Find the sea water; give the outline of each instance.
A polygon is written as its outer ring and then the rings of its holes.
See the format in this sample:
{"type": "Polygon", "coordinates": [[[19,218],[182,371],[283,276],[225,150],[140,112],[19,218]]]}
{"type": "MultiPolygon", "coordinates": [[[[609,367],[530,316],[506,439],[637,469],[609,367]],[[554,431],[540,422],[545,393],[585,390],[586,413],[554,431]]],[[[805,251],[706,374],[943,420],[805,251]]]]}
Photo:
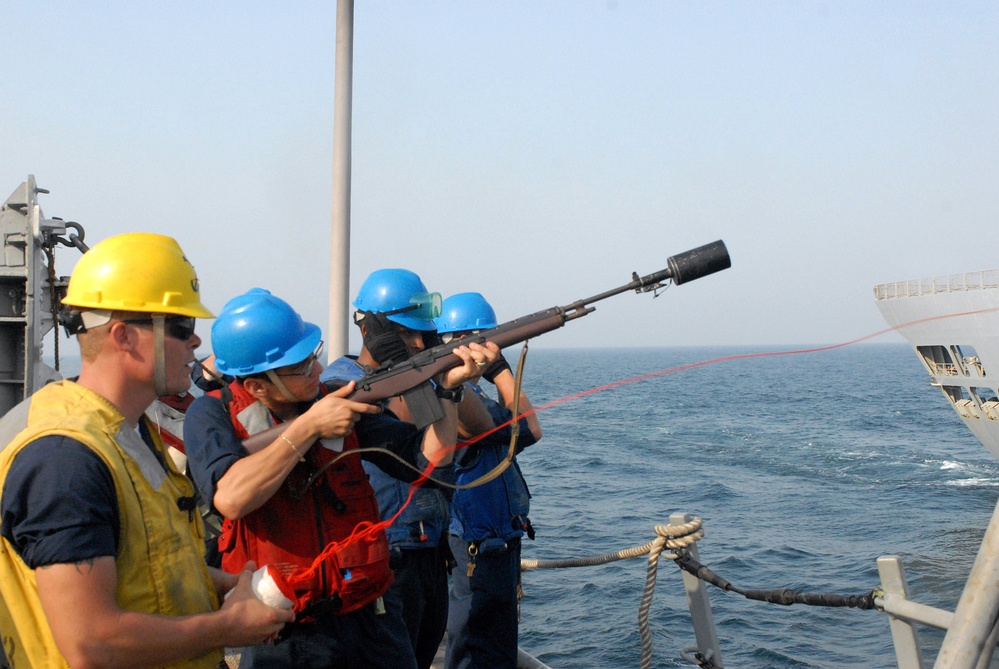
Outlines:
{"type": "MultiPolygon", "coordinates": [[[[703,348],[531,350],[525,364],[524,387],[537,407],[555,403],[539,413],[545,437],[518,458],[531,490],[536,541],[524,541],[523,557],[550,559],[598,555],[643,544],[655,538],[653,525],[668,523],[672,512],[688,512],[703,519],[705,536],[698,545],[701,562],[741,589],[782,589],[850,595],[866,594],[880,585],[875,560],[885,554],[901,555],[914,601],[953,610],[999,495],[999,464],[966,429],[906,343],[859,345],[817,352],[776,355],[777,350],[703,348]],[[591,389],[636,378],[642,379],[587,394],[591,389]],[[672,372],[675,368],[714,360],[718,361],[672,372]]],[[[645,583],[646,559],[638,558],[596,567],[525,572],[520,645],[554,668],[600,669],[639,666],[641,647],[636,615],[645,583]]],[[[708,585],[724,666],[732,669],[811,667],[888,669],[896,666],[886,614],[875,611],[761,603],[708,585]]],[[[679,571],[671,561],[662,558],[650,617],[655,667],[692,666],[681,659],[681,652],[696,645],[679,571]]],[[[935,657],[943,632],[919,628],[926,662],[935,657]]]]}
{"type": "MultiPolygon", "coordinates": [[[[545,437],[518,457],[533,496],[531,516],[538,538],[524,542],[523,557],[546,559],[593,556],[641,545],[655,538],[653,525],[668,523],[671,513],[684,512],[703,518],[705,537],[697,544],[701,562],[741,589],[783,589],[851,595],[866,594],[880,585],[875,559],[888,553],[902,557],[913,601],[954,610],[999,495],[999,464],[968,431],[906,343],[858,345],[817,352],[789,353],[800,349],[696,348],[530,350],[525,362],[524,387],[539,411],[545,437]]],[[[641,645],[637,617],[645,581],[646,559],[636,558],[596,567],[525,572],[520,646],[556,669],[639,668],[641,645]]],[[[873,611],[761,603],[707,586],[726,669],[893,669],[896,665],[886,614],[873,611]]],[[[680,653],[696,644],[678,568],[662,557],[649,618],[653,642],[653,667],[690,667],[680,653]]],[[[926,663],[931,664],[944,633],[919,627],[926,663]]],[[[63,360],[63,374],[77,374],[79,360],[63,360]]],[[[504,353],[515,365],[519,350],[511,348],[504,353]]]]}

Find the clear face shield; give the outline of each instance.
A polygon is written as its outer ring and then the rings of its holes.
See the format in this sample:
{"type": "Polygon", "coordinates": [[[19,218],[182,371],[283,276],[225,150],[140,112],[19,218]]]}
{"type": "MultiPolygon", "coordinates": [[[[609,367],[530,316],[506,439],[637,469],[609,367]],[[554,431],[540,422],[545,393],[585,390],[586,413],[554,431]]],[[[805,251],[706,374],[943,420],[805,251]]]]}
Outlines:
{"type": "Polygon", "coordinates": [[[409,305],[398,309],[382,312],[386,316],[396,315],[404,313],[418,319],[425,320],[432,320],[440,316],[442,312],[442,298],[440,293],[434,292],[422,292],[411,295],[409,299],[409,305]]]}

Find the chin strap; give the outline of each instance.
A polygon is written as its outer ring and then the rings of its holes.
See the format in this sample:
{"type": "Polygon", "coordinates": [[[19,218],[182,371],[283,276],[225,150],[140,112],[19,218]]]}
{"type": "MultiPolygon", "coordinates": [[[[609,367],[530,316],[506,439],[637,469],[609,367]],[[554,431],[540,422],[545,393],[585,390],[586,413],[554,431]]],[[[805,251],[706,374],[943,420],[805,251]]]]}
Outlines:
{"type": "Polygon", "coordinates": [[[154,386],[157,396],[168,395],[170,393],[167,387],[166,379],[165,358],[165,316],[161,314],[152,315],[154,339],[154,386]]]}
{"type": "Polygon", "coordinates": [[[293,395],[280,378],[273,370],[265,370],[265,374],[270,382],[275,386],[287,401],[292,402],[300,402],[301,400],[293,395]]]}

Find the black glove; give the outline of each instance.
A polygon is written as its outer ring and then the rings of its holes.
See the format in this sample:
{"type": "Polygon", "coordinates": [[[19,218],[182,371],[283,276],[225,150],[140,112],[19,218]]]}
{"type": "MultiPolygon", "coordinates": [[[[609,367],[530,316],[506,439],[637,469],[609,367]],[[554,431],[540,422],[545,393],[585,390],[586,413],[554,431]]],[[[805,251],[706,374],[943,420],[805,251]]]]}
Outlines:
{"type": "Polygon", "coordinates": [[[409,358],[409,352],[395,326],[383,313],[363,312],[364,316],[361,322],[364,345],[380,367],[401,362],[409,358]]]}
{"type": "Polygon", "coordinates": [[[219,374],[210,378],[206,378],[202,364],[203,360],[192,366],[191,375],[192,383],[202,391],[207,392],[218,390],[226,386],[232,381],[232,377],[225,375],[219,374]]]}
{"type": "Polygon", "coordinates": [[[421,333],[425,348],[427,349],[436,347],[443,344],[440,334],[435,331],[427,331],[421,333]]]}
{"type": "Polygon", "coordinates": [[[501,353],[498,358],[483,371],[482,376],[491,383],[495,384],[495,379],[498,374],[505,370],[512,370],[510,366],[501,353]]]}

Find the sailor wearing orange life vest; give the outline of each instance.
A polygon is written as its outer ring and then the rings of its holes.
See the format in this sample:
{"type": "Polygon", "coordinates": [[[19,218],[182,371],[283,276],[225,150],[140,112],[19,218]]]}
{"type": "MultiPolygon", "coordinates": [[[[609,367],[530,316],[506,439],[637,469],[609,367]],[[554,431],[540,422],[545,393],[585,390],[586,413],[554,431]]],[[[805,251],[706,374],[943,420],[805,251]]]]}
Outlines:
{"type": "MultiPolygon", "coordinates": [[[[247,555],[290,573],[309,567],[324,548],[335,541],[340,548],[304,587],[295,592],[298,621],[286,628],[278,642],[245,650],[241,666],[382,667],[389,669],[416,667],[396,601],[381,597],[391,581],[384,533],[348,542],[358,523],[379,521],[377,507],[357,455],[350,454],[358,445],[387,447],[418,466],[449,464],[457,430],[456,408],[445,407],[445,417],[421,433],[385,425],[377,407],[347,399],[353,384],[326,395],[319,382],[321,345],[319,327],[304,321],[286,302],[259,288],[229,301],[211,329],[217,371],[236,378],[225,390],[197,399],[187,411],[183,432],[189,467],[200,490],[226,521],[220,541],[224,568],[247,555]],[[288,427],[260,451],[249,454],[240,440],[280,422],[288,427]],[[326,467],[341,451],[349,455],[326,467]]],[[[496,360],[497,349],[472,346],[456,352],[463,364],[446,373],[440,383],[453,388],[477,374],[478,365],[496,360]]],[[[417,475],[394,464],[405,476],[417,475]]]]}

